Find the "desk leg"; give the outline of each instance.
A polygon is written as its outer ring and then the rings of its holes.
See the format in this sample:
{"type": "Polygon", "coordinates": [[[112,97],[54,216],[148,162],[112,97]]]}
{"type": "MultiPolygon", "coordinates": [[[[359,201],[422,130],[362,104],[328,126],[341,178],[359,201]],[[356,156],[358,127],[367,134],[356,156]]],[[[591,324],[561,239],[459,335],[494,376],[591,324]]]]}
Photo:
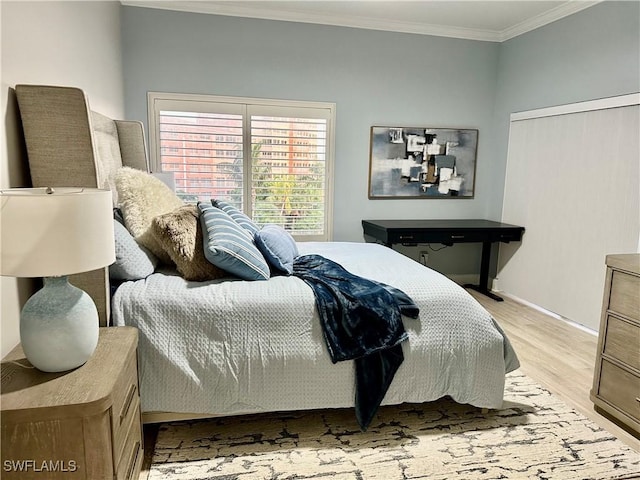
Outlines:
{"type": "Polygon", "coordinates": [[[489,291],[488,286],[489,269],[491,256],[491,248],[492,242],[484,241],[482,249],[481,264],[479,285],[466,284],[465,287],[473,289],[497,301],[503,301],[503,298],[489,291]]]}

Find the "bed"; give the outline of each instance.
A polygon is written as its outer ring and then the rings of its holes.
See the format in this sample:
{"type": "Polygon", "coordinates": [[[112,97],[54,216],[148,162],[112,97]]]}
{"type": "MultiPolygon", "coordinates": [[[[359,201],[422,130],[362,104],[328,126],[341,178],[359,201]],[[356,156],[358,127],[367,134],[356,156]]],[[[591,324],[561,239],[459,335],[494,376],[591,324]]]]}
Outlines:
{"type": "MultiPolygon", "coordinates": [[[[247,281],[228,274],[202,281],[186,280],[175,268],[159,266],[143,278],[110,285],[108,269],[77,276],[72,280],[95,299],[103,325],[130,325],[139,329],[139,366],[141,405],[144,422],[275,411],[354,407],[354,367],[352,361],[332,362],[327,349],[313,290],[297,276],[274,276],[264,281],[247,281]]],[[[335,242],[297,242],[299,256],[318,255],[335,262],[353,274],[400,289],[412,299],[419,310],[418,318],[402,318],[407,337],[401,344],[404,358],[381,404],[434,401],[447,395],[456,401],[484,408],[501,408],[506,373],[519,368],[518,359],[501,327],[467,291],[442,275],[382,245],[370,243],[335,242]]],[[[148,171],[142,126],[137,122],[118,122],[91,111],[82,89],[19,84],[16,88],[34,186],[80,186],[116,189],[113,180],[124,167],[148,171]]]]}

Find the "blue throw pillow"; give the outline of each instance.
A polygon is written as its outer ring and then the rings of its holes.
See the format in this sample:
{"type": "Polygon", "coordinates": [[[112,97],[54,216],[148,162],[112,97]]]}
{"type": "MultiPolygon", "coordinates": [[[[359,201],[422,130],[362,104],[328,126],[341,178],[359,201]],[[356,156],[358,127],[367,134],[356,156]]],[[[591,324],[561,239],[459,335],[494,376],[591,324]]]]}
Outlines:
{"type": "Polygon", "coordinates": [[[116,214],[114,221],[114,235],[116,260],[113,264],[109,266],[109,276],[111,280],[120,281],[144,279],[153,273],[158,263],[158,259],[148,250],[137,242],[123,224],[119,222],[116,214]]]}
{"type": "Polygon", "coordinates": [[[232,205],[224,201],[212,199],[211,202],[213,206],[218,208],[226,213],[237,223],[242,227],[254,235],[259,231],[259,227],[245,214],[232,205]]]}
{"type": "Polygon", "coordinates": [[[275,271],[289,275],[293,274],[293,264],[294,260],[299,254],[296,242],[292,236],[285,230],[281,226],[273,224],[268,224],[255,234],[254,240],[256,245],[269,264],[275,271]]]}
{"type": "Polygon", "coordinates": [[[271,276],[268,264],[254,243],[252,234],[237,223],[225,212],[207,203],[201,202],[197,204],[201,212],[200,218],[202,223],[204,252],[206,259],[214,265],[244,280],[267,280],[271,276]]]}

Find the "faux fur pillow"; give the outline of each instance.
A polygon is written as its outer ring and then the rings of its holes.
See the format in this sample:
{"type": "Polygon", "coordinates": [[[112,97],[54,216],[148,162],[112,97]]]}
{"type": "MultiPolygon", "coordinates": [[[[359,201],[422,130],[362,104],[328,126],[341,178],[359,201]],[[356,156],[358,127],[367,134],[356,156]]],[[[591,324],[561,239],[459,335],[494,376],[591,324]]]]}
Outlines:
{"type": "Polygon", "coordinates": [[[210,263],[204,256],[202,227],[199,218],[200,213],[196,205],[187,205],[177,209],[172,212],[155,217],[152,222],[152,230],[155,238],[176,265],[178,271],[185,279],[195,281],[202,281],[229,276],[226,272],[210,263]]]}
{"type": "Polygon", "coordinates": [[[180,198],[166,185],[162,181],[143,171],[123,166],[116,175],[115,180],[119,204],[127,228],[138,242],[149,250],[160,259],[163,263],[172,264],[171,259],[157,241],[151,230],[152,219],[156,216],[171,212],[184,204],[180,198]]]}

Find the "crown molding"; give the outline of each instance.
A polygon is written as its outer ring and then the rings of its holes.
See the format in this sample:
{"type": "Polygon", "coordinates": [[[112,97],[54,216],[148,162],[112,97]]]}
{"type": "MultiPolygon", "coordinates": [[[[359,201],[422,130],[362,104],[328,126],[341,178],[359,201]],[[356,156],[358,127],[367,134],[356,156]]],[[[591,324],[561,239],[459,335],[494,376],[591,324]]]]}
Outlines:
{"type": "Polygon", "coordinates": [[[164,0],[120,0],[122,5],[128,6],[207,14],[317,24],[406,33],[437,36],[499,43],[545,25],[592,6],[604,0],[590,1],[569,1],[549,11],[502,31],[427,24],[416,22],[393,21],[361,16],[341,16],[314,12],[302,12],[293,10],[247,7],[238,2],[208,2],[193,0],[168,1],[164,0]]]}
{"type": "Polygon", "coordinates": [[[499,33],[497,41],[502,42],[523,34],[541,27],[583,10],[599,3],[604,0],[586,1],[569,1],[555,8],[531,18],[525,21],[506,29],[499,33]]]}
{"type": "Polygon", "coordinates": [[[130,6],[219,15],[317,24],[416,34],[429,35],[494,42],[499,41],[499,35],[496,31],[444,26],[414,22],[391,21],[361,16],[342,16],[319,13],[311,13],[288,10],[276,9],[247,8],[237,3],[216,3],[192,1],[121,0],[121,4],[130,6]]]}

